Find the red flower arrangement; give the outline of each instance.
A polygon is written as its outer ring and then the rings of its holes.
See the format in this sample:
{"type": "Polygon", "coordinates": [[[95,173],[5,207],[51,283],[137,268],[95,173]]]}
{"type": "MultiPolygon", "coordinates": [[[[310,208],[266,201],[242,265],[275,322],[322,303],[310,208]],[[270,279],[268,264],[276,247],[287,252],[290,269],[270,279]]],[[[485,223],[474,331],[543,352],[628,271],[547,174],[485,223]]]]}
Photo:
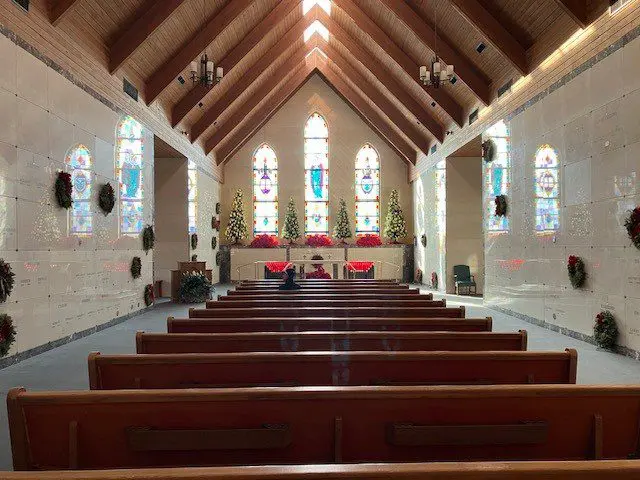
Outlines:
{"type": "Polygon", "coordinates": [[[325,247],[332,246],[333,242],[331,238],[326,235],[317,234],[315,235],[311,235],[306,238],[306,245],[314,247],[325,247]]]}
{"type": "Polygon", "coordinates": [[[629,215],[625,221],[625,227],[627,231],[629,237],[636,248],[640,249],[640,207],[636,207],[629,215]]]}
{"type": "Polygon", "coordinates": [[[253,248],[275,248],[280,245],[279,240],[276,236],[269,235],[267,234],[263,234],[258,236],[254,238],[250,245],[253,248]]]}
{"type": "Polygon", "coordinates": [[[356,241],[356,245],[360,247],[372,247],[381,246],[382,242],[379,235],[371,234],[366,234],[358,237],[356,241]]]}
{"type": "Polygon", "coordinates": [[[331,275],[327,272],[326,272],[322,266],[319,266],[315,271],[310,273],[306,274],[306,278],[309,279],[331,279],[331,275]]]}

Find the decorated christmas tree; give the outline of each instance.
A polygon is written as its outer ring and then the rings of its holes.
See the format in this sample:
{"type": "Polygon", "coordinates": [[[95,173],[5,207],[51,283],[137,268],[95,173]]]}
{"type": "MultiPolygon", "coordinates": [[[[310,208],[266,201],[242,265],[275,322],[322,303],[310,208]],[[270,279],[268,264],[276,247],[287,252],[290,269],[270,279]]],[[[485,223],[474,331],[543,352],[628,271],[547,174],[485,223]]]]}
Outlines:
{"type": "Polygon", "coordinates": [[[385,222],[384,236],[392,240],[393,243],[398,243],[398,239],[406,237],[407,233],[405,220],[399,204],[399,199],[398,190],[392,190],[389,202],[388,211],[385,222]]]}
{"type": "Polygon", "coordinates": [[[301,236],[300,229],[298,221],[298,214],[293,197],[290,197],[288,204],[283,227],[282,234],[282,238],[289,240],[291,244],[292,243],[301,236]]]}
{"type": "Polygon", "coordinates": [[[238,189],[234,197],[228,225],[225,232],[225,235],[228,241],[233,242],[231,243],[236,244],[241,240],[247,238],[248,234],[248,228],[244,213],[243,200],[243,193],[241,189],[238,189]]]}
{"type": "Polygon", "coordinates": [[[347,209],[346,203],[344,199],[340,199],[339,208],[337,215],[336,225],[335,225],[333,234],[335,238],[341,239],[343,244],[345,239],[352,237],[352,232],[348,214],[347,209]]]}

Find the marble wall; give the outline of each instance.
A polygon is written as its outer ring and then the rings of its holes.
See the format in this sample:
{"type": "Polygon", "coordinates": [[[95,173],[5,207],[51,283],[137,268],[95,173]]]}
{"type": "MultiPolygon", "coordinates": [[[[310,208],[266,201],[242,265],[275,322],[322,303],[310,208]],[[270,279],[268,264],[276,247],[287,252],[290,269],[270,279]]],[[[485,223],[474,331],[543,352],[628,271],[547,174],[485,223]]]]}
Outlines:
{"type": "Polygon", "coordinates": [[[189,250],[189,260],[192,255],[197,255],[197,260],[206,262],[208,269],[212,269],[212,279],[214,284],[219,282],[220,267],[216,265],[216,255],[219,250],[221,237],[222,227],[219,232],[212,227],[212,217],[220,219],[221,215],[216,213],[216,203],[220,202],[220,184],[211,175],[201,168],[198,168],[197,175],[197,212],[196,229],[198,236],[198,243],[195,249],[191,248],[190,241],[188,246],[189,250]],[[212,238],[216,238],[216,247],[212,249],[212,238]]]}

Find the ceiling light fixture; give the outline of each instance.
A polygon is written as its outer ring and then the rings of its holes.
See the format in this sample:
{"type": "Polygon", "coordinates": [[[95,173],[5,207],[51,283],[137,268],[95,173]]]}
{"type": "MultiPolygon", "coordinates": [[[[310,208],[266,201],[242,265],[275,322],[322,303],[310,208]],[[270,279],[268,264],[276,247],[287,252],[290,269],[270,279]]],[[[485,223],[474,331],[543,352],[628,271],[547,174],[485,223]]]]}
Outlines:
{"type": "Polygon", "coordinates": [[[437,6],[434,1],[435,33],[434,56],[430,65],[430,70],[426,65],[420,66],[420,80],[424,86],[430,86],[437,88],[448,83],[455,84],[454,65],[444,65],[439,56],[438,57],[437,44],[438,37],[437,22],[437,6]]]}
{"type": "MultiPolygon", "coordinates": [[[[190,66],[191,80],[194,85],[199,84],[207,88],[211,88],[216,83],[218,83],[222,80],[224,73],[223,67],[219,66],[216,68],[213,61],[209,60],[206,52],[202,54],[199,66],[197,61],[192,61],[190,66]]],[[[205,3],[203,3],[203,13],[202,18],[206,18],[204,7],[205,3]]]]}

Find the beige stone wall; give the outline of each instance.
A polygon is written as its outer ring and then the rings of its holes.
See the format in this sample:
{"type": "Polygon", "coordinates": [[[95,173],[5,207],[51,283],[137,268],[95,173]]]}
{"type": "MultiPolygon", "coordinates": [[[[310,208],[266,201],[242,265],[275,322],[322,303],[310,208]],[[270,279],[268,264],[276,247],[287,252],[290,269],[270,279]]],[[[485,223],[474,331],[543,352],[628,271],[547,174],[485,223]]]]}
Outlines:
{"type": "Polygon", "coordinates": [[[212,275],[213,283],[219,282],[219,268],[216,264],[215,260],[216,254],[219,250],[221,237],[220,233],[212,228],[212,217],[220,217],[215,212],[216,203],[220,201],[220,184],[208,173],[199,167],[197,174],[197,186],[198,190],[197,203],[197,220],[196,225],[198,237],[198,244],[196,249],[192,249],[188,241],[189,259],[196,253],[198,261],[205,261],[208,269],[212,269],[212,275]],[[217,244],[215,249],[212,248],[212,237],[217,237],[217,244]]]}

